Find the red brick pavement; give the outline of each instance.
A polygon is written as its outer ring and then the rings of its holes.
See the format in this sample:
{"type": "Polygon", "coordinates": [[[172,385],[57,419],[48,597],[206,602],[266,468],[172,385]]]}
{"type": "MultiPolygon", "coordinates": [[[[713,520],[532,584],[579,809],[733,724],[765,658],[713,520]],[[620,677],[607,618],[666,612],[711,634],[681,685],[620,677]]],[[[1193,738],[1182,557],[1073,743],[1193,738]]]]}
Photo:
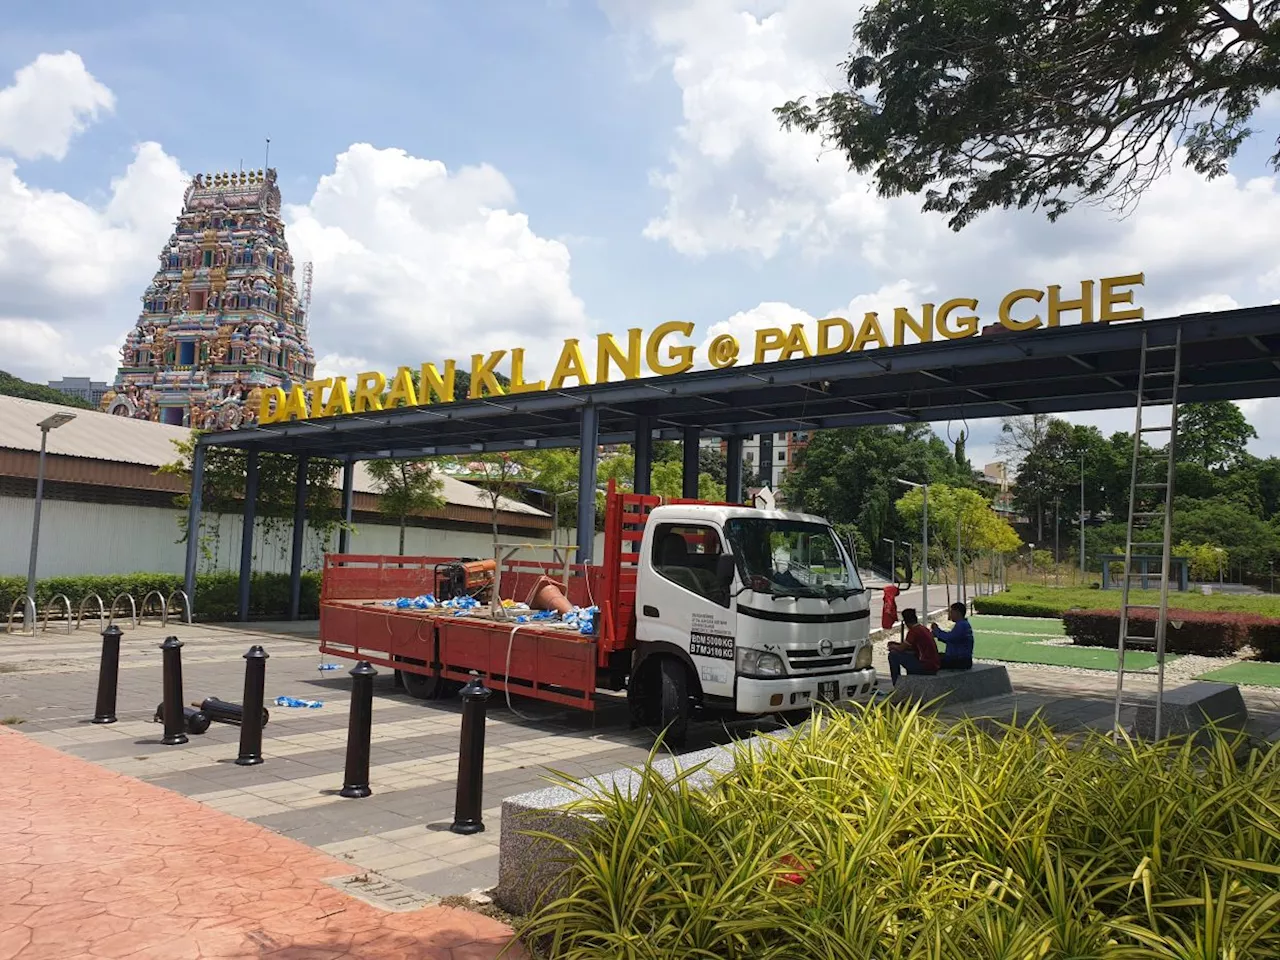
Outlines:
{"type": "MultiPolygon", "coordinates": [[[[178,795],[53,750],[0,727],[0,808],[4,830],[0,842],[0,960],[70,960],[83,957],[194,960],[249,957],[282,960],[491,960],[509,940],[512,931],[494,920],[462,910],[434,907],[406,913],[384,912],[324,884],[323,879],[352,874],[351,866],[311,848],[178,795]]],[[[516,946],[503,956],[524,959],[527,955],[516,946]]]]}

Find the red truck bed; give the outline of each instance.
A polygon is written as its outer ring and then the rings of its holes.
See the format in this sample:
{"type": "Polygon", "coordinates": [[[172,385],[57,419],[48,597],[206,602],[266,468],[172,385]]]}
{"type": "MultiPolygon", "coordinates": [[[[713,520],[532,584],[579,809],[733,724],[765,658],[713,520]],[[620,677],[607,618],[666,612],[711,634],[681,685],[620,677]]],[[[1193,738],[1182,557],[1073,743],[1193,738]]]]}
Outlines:
{"type": "MultiPolygon", "coordinates": [[[[610,685],[601,673],[617,674],[617,655],[629,651],[634,642],[636,553],[648,512],[661,501],[656,497],[617,493],[611,489],[607,498],[604,563],[596,566],[570,566],[568,599],[578,607],[599,606],[597,634],[591,637],[541,621],[521,624],[493,620],[484,607],[474,616],[454,616],[452,610],[416,610],[384,605],[387,601],[434,592],[435,567],[457,558],[330,554],[325,557],[320,600],[320,649],[324,653],[396,669],[465,683],[477,671],[492,688],[593,711],[596,687],[610,685]]],[[[564,566],[513,557],[502,565],[498,579],[499,597],[524,603],[540,577],[563,578],[564,566]]]]}

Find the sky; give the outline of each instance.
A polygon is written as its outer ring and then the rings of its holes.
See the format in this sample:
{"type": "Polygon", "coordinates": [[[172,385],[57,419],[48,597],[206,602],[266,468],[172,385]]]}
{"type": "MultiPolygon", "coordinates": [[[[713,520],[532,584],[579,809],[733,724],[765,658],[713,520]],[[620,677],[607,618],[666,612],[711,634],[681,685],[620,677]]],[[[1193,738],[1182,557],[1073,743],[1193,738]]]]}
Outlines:
{"type": "MultiPolygon", "coordinates": [[[[0,368],[35,381],[85,375],[110,380],[193,173],[263,166],[268,145],[284,198],[288,241],[297,261],[315,263],[310,335],[321,375],[383,369],[521,344],[547,373],[563,338],[685,319],[703,344],[713,335],[971,296],[990,306],[1008,290],[1145,272],[1138,299],[1150,317],[1280,302],[1280,180],[1266,164],[1280,126],[1280,96],[1265,102],[1229,175],[1209,182],[1179,165],[1127,216],[1083,205],[1053,225],[1033,211],[991,213],[958,235],[912,198],[882,199],[817,139],[780,130],[771,109],[799,95],[817,96],[836,87],[859,4],[829,0],[479,0],[465,5],[441,0],[311,0],[244,7],[51,0],[6,11],[0,54],[0,368]]],[[[1280,456],[1280,401],[1243,403],[1260,434],[1252,452],[1280,456]]],[[[995,459],[999,422],[936,424],[940,436],[967,430],[975,464],[995,459]]],[[[1111,431],[1133,429],[1131,410],[1071,417],[1111,431]]]]}

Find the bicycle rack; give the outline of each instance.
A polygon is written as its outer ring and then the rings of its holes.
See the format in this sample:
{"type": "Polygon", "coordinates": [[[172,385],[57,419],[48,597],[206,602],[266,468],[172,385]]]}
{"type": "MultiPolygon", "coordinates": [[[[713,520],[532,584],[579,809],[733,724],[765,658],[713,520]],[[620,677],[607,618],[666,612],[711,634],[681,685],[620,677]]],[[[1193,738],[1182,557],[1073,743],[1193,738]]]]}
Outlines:
{"type": "Polygon", "coordinates": [[[192,624],[192,616],[189,598],[184,590],[179,589],[172,592],[169,596],[167,602],[167,607],[170,612],[176,609],[173,602],[175,597],[181,598],[182,603],[183,617],[182,623],[192,624]]]}
{"type": "Polygon", "coordinates": [[[85,609],[90,600],[96,600],[98,608],[98,619],[100,626],[107,618],[105,607],[101,598],[97,593],[92,593],[82,599],[78,607],[76,627],[77,631],[81,627],[85,618],[85,609]]]}
{"type": "Polygon", "coordinates": [[[140,612],[135,617],[135,627],[145,617],[148,602],[154,595],[159,601],[160,605],[161,625],[163,626],[167,625],[168,615],[168,607],[164,596],[159,590],[152,590],[144,596],[141,603],[138,608],[140,612]]]}
{"type": "Polygon", "coordinates": [[[110,609],[110,615],[108,621],[108,626],[114,624],[114,619],[119,601],[123,598],[128,600],[131,614],[132,626],[136,629],[139,625],[137,606],[131,594],[125,593],[121,593],[114,598],[110,609]]]}
{"type": "Polygon", "coordinates": [[[23,604],[23,629],[20,633],[35,636],[35,630],[36,614],[34,601],[29,597],[25,595],[14,600],[10,608],[6,630],[7,634],[15,634],[14,623],[18,606],[23,604]]]}
{"type": "Polygon", "coordinates": [[[72,632],[72,614],[70,600],[65,594],[57,594],[46,605],[44,612],[42,629],[46,632],[49,630],[50,616],[53,609],[60,599],[66,614],[66,628],[65,632],[69,634],[72,632]]]}

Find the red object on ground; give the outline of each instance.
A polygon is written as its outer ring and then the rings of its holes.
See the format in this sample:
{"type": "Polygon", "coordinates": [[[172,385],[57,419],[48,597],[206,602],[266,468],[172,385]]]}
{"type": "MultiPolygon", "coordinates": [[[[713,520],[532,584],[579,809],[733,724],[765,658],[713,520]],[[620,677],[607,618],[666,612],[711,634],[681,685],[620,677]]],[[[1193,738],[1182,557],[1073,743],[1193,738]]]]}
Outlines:
{"type": "MultiPolygon", "coordinates": [[[[464,910],[436,907],[401,913],[383,912],[322,882],[357,872],[353,865],[180,795],[56,751],[0,727],[0,752],[6,772],[0,783],[0,808],[5,811],[5,843],[0,849],[0,959],[13,960],[84,957],[125,958],[305,957],[332,960],[493,960],[511,937],[511,930],[496,921],[464,910]]],[[[526,960],[528,955],[517,946],[503,957],[526,960]]]]}
{"type": "Polygon", "coordinates": [[[778,875],[778,879],[787,884],[799,886],[805,881],[808,868],[797,858],[793,855],[783,855],[780,862],[784,866],[792,868],[799,872],[789,872],[778,875]]]}
{"type": "Polygon", "coordinates": [[[882,628],[887,630],[892,628],[898,618],[898,612],[896,598],[900,592],[900,588],[891,584],[883,588],[882,628]]]}

